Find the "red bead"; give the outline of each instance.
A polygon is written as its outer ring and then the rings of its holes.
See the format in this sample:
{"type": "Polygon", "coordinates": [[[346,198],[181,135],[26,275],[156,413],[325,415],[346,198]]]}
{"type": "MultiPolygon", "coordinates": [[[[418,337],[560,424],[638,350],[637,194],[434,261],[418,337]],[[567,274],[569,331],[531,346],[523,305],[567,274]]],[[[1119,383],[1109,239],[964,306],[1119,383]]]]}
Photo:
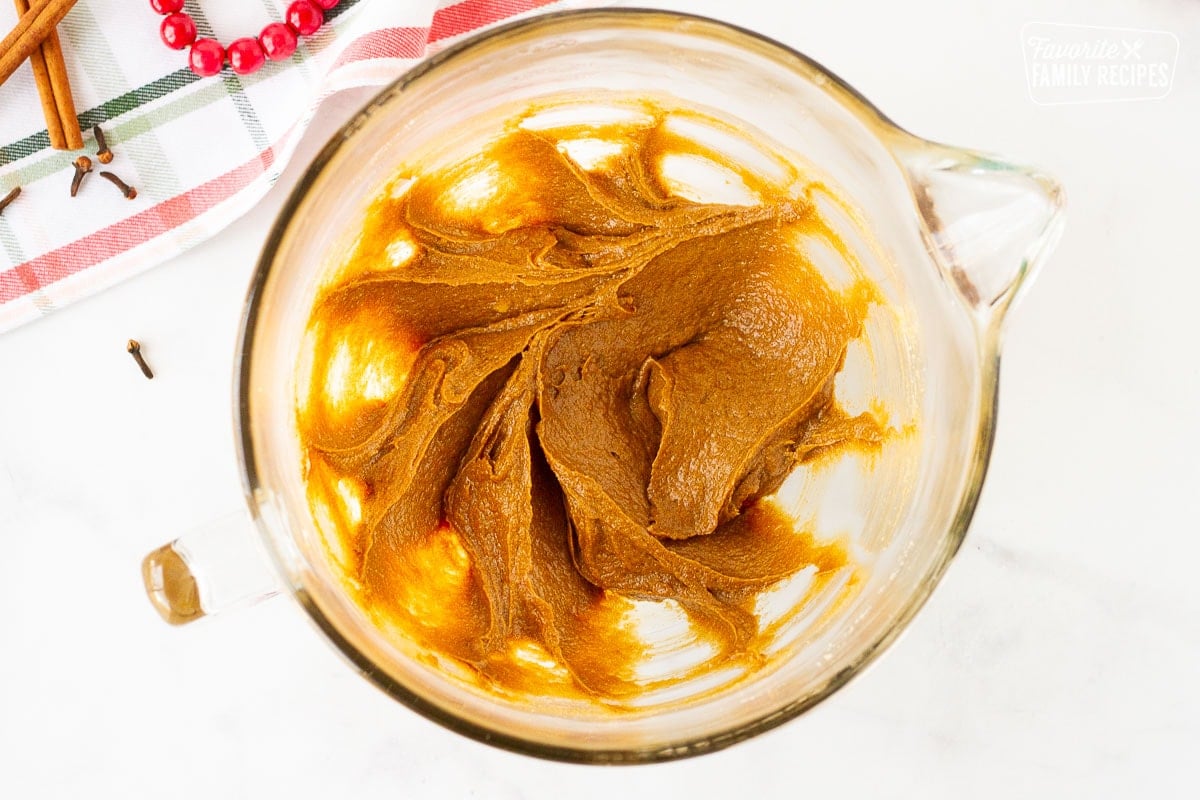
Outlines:
{"type": "Polygon", "coordinates": [[[324,14],[321,8],[311,0],[296,0],[287,8],[286,19],[289,25],[300,35],[309,35],[316,32],[322,25],[324,21],[324,14]]]}
{"type": "Polygon", "coordinates": [[[290,27],[283,23],[271,23],[262,30],[259,40],[266,57],[274,61],[288,60],[295,51],[298,43],[296,32],[290,27]]]}
{"type": "Polygon", "coordinates": [[[338,4],[339,0],[315,0],[313,1],[323,9],[328,10],[333,8],[338,4]]]}
{"type": "Polygon", "coordinates": [[[189,54],[189,66],[198,76],[207,77],[215,75],[221,71],[225,58],[225,50],[216,40],[207,38],[198,40],[193,44],[189,54]]]}
{"type": "Polygon", "coordinates": [[[184,0],[150,0],[150,5],[153,10],[158,13],[164,15],[175,13],[181,11],[184,4],[184,0]]]}
{"type": "Polygon", "coordinates": [[[264,51],[257,39],[246,37],[237,39],[229,45],[227,54],[231,68],[236,74],[243,75],[251,74],[261,68],[266,60],[264,51]]]}
{"type": "Polygon", "coordinates": [[[196,40],[197,28],[190,16],[184,13],[172,13],[163,19],[160,30],[160,34],[164,43],[172,49],[181,50],[189,46],[196,40]]]}

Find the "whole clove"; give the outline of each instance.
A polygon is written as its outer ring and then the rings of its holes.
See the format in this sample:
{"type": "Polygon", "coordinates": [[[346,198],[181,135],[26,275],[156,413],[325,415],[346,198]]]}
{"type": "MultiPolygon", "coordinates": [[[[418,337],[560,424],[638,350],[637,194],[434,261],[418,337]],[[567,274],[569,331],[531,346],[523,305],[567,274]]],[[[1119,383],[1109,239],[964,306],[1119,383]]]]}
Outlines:
{"type": "Polygon", "coordinates": [[[127,350],[132,356],[146,378],[151,379],[155,378],[153,372],[147,363],[141,352],[141,345],[137,340],[129,339],[127,346],[127,350]]]}
{"type": "Polygon", "coordinates": [[[137,196],[137,189],[128,185],[120,178],[112,172],[101,171],[100,176],[111,182],[122,192],[126,199],[134,200],[137,196]]]}
{"type": "Polygon", "coordinates": [[[21,193],[21,187],[17,186],[12,189],[3,199],[0,199],[0,215],[21,193]]]}
{"type": "Polygon", "coordinates": [[[98,147],[97,154],[97,158],[101,164],[110,164],[114,156],[106,140],[105,135],[99,125],[94,125],[93,132],[98,147]]]}
{"type": "Polygon", "coordinates": [[[80,156],[74,161],[75,173],[72,182],[70,192],[70,197],[76,197],[84,176],[92,171],[93,164],[91,159],[87,156],[80,156]]]}

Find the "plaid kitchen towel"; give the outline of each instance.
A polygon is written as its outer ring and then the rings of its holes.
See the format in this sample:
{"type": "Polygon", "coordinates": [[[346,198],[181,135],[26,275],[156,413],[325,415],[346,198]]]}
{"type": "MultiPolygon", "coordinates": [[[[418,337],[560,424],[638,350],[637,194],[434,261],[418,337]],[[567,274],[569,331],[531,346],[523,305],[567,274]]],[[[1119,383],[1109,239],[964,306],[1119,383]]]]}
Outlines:
{"type": "MultiPolygon", "coordinates": [[[[138,189],[137,197],[129,202],[97,175],[89,176],[75,199],[68,197],[76,154],[50,150],[32,73],[27,64],[0,87],[0,198],[19,185],[23,194],[0,215],[0,332],[30,321],[162,262],[217,233],[261,199],[280,174],[321,100],[342,88],[385,85],[431,51],[481,27],[564,3],[558,0],[343,0],[326,14],[327,22],[315,36],[304,38],[290,62],[270,63],[252,76],[238,77],[227,70],[213,78],[198,78],[186,67],[186,51],[170,51],[159,39],[160,18],[145,0],[80,0],[59,28],[88,155],[96,153],[90,129],[100,123],[116,158],[108,167],[138,189]]],[[[185,5],[203,35],[227,43],[283,18],[289,0],[188,0],[185,5]]],[[[0,36],[16,24],[14,4],[0,1],[0,36]]]]}

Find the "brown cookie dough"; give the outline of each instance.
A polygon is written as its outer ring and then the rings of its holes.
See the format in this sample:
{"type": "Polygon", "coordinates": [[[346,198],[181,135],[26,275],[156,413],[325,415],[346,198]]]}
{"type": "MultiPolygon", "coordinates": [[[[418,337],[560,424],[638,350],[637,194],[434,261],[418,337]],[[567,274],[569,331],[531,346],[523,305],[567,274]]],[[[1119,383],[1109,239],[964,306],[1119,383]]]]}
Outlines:
{"type": "MultiPolygon", "coordinates": [[[[312,314],[318,366],[350,358],[335,349],[350,340],[371,360],[387,349],[391,376],[350,414],[336,415],[315,398],[302,405],[299,426],[312,477],[318,472],[354,487],[360,518],[346,528],[342,559],[362,605],[376,617],[504,689],[617,698],[640,691],[633,674],[643,643],[623,620],[621,599],[673,601],[720,655],[744,653],[759,632],[752,601],[760,592],[810,566],[823,575],[847,563],[841,545],[817,543],[770,499],[798,462],[842,446],[878,447],[886,432],[874,415],[848,416],[834,400],[834,380],[876,294],[865,280],[837,293],[796,246],[797,230],[821,225],[816,207],[804,193],[770,184],[731,164],[762,201],[754,205],[699,204],[672,194],[658,167],[665,153],[693,152],[712,160],[715,154],[668,131],[660,111],[654,120],[615,131],[625,148],[598,167],[584,169],[564,153],[558,134],[513,127],[483,153],[448,169],[417,176],[410,188],[378,198],[344,276],[321,293],[312,314]]],[[[314,398],[329,385],[328,368],[316,368],[314,398]]]]}

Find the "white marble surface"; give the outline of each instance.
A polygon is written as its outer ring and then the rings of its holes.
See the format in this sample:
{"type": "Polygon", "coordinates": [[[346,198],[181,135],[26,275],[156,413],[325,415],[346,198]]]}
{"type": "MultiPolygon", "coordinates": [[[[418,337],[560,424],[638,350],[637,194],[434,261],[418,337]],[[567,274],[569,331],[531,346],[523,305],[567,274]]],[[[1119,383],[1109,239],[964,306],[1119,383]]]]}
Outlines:
{"type": "MultiPolygon", "coordinates": [[[[1011,322],[1005,355],[1000,426],[991,472],[970,537],[937,593],[900,642],[873,669],[807,716],[754,741],[699,759],[653,767],[600,769],[537,762],[466,741],[391,703],[344,664],[286,598],[181,631],[162,626],[143,598],[137,567],[144,551],[241,502],[231,434],[230,381],[235,332],[247,277],[294,170],[261,206],[217,239],[114,290],[0,338],[0,798],[220,798],[303,797],[521,798],[695,795],[701,797],[1196,797],[1200,742],[1200,457],[1200,272],[1197,268],[1200,103],[1200,5],[1190,0],[846,3],[709,2],[683,4],[765,31],[818,57],[913,131],[946,141],[992,149],[1044,165],[1067,184],[1071,200],[1067,231],[1057,252],[1011,322]],[[1182,42],[1174,90],[1165,101],[1060,107],[1035,106],[1026,95],[1018,33],[1031,19],[1171,30],[1182,42]],[[142,338],[159,378],[142,380],[123,349],[129,336],[142,338]]],[[[360,100],[340,97],[326,106],[301,158],[360,100]]]]}

